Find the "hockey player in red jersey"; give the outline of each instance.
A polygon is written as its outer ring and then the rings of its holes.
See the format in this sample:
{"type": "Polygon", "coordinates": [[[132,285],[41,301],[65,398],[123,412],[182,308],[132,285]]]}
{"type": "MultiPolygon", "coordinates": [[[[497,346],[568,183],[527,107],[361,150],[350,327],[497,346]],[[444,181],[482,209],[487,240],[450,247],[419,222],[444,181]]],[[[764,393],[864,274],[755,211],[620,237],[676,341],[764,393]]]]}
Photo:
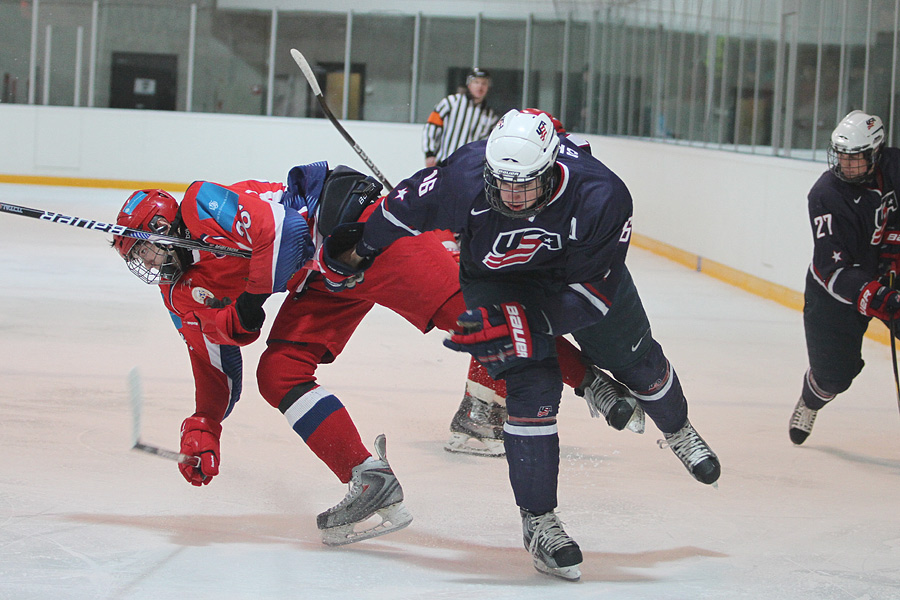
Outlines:
{"type": "MultiPolygon", "coordinates": [[[[376,458],[366,449],[348,412],[339,399],[315,381],[317,364],[332,362],[338,356],[362,319],[376,303],[395,311],[424,333],[434,326],[449,331],[464,306],[458,282],[458,265],[435,236],[420,236],[396,245],[365,273],[366,286],[355,286],[362,276],[342,278],[328,244],[356,243],[366,211],[375,208],[381,187],[375,180],[343,166],[330,170],[325,162],[292,168],[286,184],[247,180],[229,186],[199,180],[189,187],[180,203],[162,189],[133,192],[117,216],[119,225],[251,251],[250,259],[187,250],[116,236],[113,243],[131,271],[145,282],[160,285],[164,302],[187,345],[195,381],[196,411],[182,424],[181,453],[201,458],[200,466],[178,465],[184,478],[195,486],[207,485],[219,472],[221,425],[239,399],[242,387],[241,347],[258,339],[265,317],[263,304],[272,293],[288,292],[272,325],[257,371],[257,382],[261,395],[284,414],[290,426],[350,490],[342,503],[318,515],[317,524],[327,545],[345,544],[381,535],[408,525],[412,518],[403,504],[403,491],[387,461],[383,435],[376,440],[376,458]],[[372,527],[362,525],[374,514],[382,520],[372,527]],[[316,245],[327,235],[328,243],[316,245]]],[[[618,398],[571,353],[566,376],[571,385],[583,385],[590,406],[610,406],[603,414],[631,418],[635,412],[630,395],[618,398]]]]}

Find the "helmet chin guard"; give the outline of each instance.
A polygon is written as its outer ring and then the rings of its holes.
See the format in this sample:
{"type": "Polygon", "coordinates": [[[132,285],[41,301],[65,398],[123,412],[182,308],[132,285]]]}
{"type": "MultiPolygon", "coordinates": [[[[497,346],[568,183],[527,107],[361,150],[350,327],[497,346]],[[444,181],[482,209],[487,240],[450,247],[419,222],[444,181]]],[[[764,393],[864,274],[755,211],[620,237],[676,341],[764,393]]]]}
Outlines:
{"type": "Polygon", "coordinates": [[[537,214],[547,206],[555,190],[557,177],[556,160],[561,145],[553,124],[546,113],[535,114],[511,110],[503,116],[489,137],[486,145],[484,175],[486,196],[489,204],[495,210],[511,218],[528,218],[537,214]]]}
{"type": "Polygon", "coordinates": [[[863,183],[873,176],[885,138],[883,123],[879,117],[865,113],[859,110],[854,110],[844,117],[832,133],[827,153],[829,168],[839,179],[849,183],[863,183]],[[853,160],[858,162],[851,173],[847,173],[847,165],[853,164],[853,160]]]}

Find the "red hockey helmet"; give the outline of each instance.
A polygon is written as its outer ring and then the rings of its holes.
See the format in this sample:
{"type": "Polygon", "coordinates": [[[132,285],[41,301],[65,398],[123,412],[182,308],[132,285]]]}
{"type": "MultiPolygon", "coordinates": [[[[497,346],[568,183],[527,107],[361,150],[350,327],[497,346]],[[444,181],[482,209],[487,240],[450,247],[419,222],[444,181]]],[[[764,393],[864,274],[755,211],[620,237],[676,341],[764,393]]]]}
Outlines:
{"type": "MultiPolygon", "coordinates": [[[[180,272],[179,262],[174,250],[130,237],[114,235],[113,246],[127,263],[130,270],[143,281],[147,283],[170,283],[176,280],[180,272]],[[148,259],[148,253],[160,256],[156,261],[148,259]]],[[[168,234],[178,215],[178,201],[164,190],[136,190],[125,202],[118,215],[116,223],[126,227],[155,233],[168,234]]]]}

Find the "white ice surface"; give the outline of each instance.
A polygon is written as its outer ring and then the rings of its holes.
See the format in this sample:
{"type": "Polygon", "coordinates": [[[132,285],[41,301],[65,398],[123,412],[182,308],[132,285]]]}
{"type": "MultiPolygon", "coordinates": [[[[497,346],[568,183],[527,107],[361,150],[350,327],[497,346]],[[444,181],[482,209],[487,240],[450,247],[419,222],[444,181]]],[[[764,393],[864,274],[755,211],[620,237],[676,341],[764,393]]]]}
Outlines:
{"type": "MultiPolygon", "coordinates": [[[[791,445],[786,429],[806,365],[800,314],[634,248],[628,260],[658,338],[683,380],[693,423],[721,457],[723,473],[717,490],[694,481],[669,450],[657,448],[658,430],[650,423],[644,435],[614,431],[590,417],[584,402],[567,389],[560,418],[561,464],[559,513],[585,554],[580,584],[538,575],[521,543],[520,524],[502,460],[452,455],[443,450],[449,421],[461,398],[467,359],[442,347],[440,331],[423,336],[390,312],[373,310],[336,363],[320,369],[320,382],[343,399],[367,442],[386,432],[390,462],[400,478],[415,521],[402,532],[337,549],[322,546],[315,525],[315,514],[340,501],[346,490],[256,392],[254,371],[262,343],[245,350],[245,395],[224,425],[221,474],[208,486],[194,489],[180,477],[173,462],[130,450],[131,428],[126,374],[139,365],[144,382],[143,440],[177,450],[179,422],[193,411],[193,389],[187,354],[155,291],[129,275],[103,234],[2,214],[0,226],[0,599],[458,599],[756,599],[865,600],[900,598],[900,424],[889,347],[865,341],[866,368],[850,390],[820,414],[813,435],[802,448],[791,445]]],[[[0,200],[110,221],[127,194],[121,191],[2,185],[0,200]]],[[[266,305],[273,316],[279,299],[266,305]]]]}

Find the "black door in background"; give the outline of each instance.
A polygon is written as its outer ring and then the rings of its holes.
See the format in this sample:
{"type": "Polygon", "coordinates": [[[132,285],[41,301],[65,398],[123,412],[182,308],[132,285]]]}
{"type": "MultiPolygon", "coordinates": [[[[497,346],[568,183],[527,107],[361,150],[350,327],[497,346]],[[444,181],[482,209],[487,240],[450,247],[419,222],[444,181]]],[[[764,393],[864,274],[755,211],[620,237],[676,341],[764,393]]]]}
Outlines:
{"type": "Polygon", "coordinates": [[[115,108],[166,110],[175,110],[176,96],[177,54],[160,54],[113,52],[110,97],[110,107],[115,108]]]}

